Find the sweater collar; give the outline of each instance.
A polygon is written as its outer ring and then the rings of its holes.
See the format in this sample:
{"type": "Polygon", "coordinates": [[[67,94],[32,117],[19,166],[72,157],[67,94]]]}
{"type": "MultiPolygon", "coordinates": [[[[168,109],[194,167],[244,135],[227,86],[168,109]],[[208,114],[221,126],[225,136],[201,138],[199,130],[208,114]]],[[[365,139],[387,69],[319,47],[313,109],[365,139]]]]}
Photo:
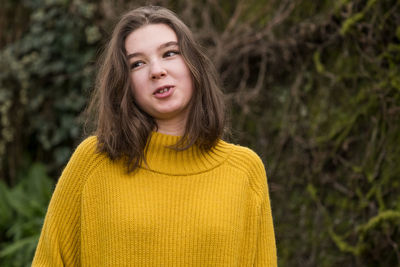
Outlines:
{"type": "Polygon", "coordinates": [[[231,146],[227,143],[221,140],[219,140],[215,146],[211,150],[207,151],[202,150],[196,145],[194,145],[188,149],[183,151],[177,151],[168,147],[177,143],[180,138],[179,136],[168,135],[156,132],[152,132],[150,136],[145,157],[146,157],[147,165],[143,162],[141,167],[155,172],[173,175],[188,175],[207,171],[216,167],[222,163],[228,156],[231,150],[231,146]]]}

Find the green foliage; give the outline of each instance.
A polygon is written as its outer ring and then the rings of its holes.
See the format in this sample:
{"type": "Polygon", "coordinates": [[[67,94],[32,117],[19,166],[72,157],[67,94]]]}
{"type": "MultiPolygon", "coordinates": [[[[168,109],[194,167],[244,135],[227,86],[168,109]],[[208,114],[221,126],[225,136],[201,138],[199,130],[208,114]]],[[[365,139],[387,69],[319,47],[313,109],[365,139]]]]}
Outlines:
{"type": "MultiPolygon", "coordinates": [[[[316,27],[321,27],[321,37],[312,36],[307,42],[314,45],[314,50],[302,50],[301,68],[292,68],[293,73],[285,72],[286,78],[280,81],[275,77],[265,99],[258,99],[261,106],[271,103],[262,116],[269,119],[260,130],[258,139],[272,140],[259,150],[268,152],[266,161],[270,180],[279,189],[271,194],[278,239],[278,251],[285,251],[280,261],[282,266],[294,266],[302,262],[301,266],[398,266],[400,262],[398,245],[400,241],[399,199],[400,191],[399,183],[400,171],[398,164],[400,157],[399,141],[400,131],[400,96],[399,92],[400,62],[399,39],[397,35],[399,5],[394,1],[348,1],[336,9],[323,21],[314,21],[316,27]],[[281,101],[283,95],[290,94],[291,98],[281,101]],[[294,87],[292,81],[301,81],[294,87]],[[294,226],[299,230],[291,229],[287,224],[294,226]]],[[[251,120],[260,120],[256,115],[251,120]]]]}
{"type": "Polygon", "coordinates": [[[22,173],[23,179],[15,186],[11,188],[5,185],[3,181],[0,181],[0,212],[2,215],[0,218],[0,232],[5,234],[0,237],[1,242],[0,249],[0,260],[1,266],[14,266],[18,267],[25,266],[30,266],[37,243],[47,207],[53,190],[54,182],[47,176],[46,167],[40,163],[34,163],[27,169],[26,173],[22,173]]]}
{"type": "MultiPolygon", "coordinates": [[[[0,53],[0,64],[2,71],[0,75],[0,102],[2,106],[0,114],[3,118],[1,122],[2,134],[0,141],[0,170],[8,165],[18,165],[18,158],[6,157],[6,146],[15,145],[21,143],[27,145],[26,140],[35,140],[31,145],[31,157],[40,160],[56,159],[50,167],[55,170],[64,164],[68,158],[74,140],[80,137],[81,131],[77,118],[85,106],[89,90],[93,85],[94,59],[98,43],[102,36],[98,28],[91,20],[95,18],[96,5],[81,1],[56,1],[32,0],[23,2],[26,8],[32,8],[29,20],[29,28],[22,38],[6,47],[0,53]]],[[[10,181],[16,177],[9,177],[10,181]]],[[[2,173],[7,177],[8,173],[2,173]]]]}

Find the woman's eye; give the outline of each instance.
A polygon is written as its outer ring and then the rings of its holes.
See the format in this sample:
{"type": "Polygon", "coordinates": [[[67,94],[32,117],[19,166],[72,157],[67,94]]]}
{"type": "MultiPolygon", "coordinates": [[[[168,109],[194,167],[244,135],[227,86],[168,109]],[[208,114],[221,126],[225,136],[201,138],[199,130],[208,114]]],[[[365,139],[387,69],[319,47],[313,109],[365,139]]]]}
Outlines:
{"type": "Polygon", "coordinates": [[[142,61],[136,61],[131,64],[131,69],[134,69],[143,65],[145,63],[142,61]]]}
{"type": "Polygon", "coordinates": [[[179,52],[177,51],[167,51],[164,55],[164,57],[169,57],[179,54],[179,52]]]}

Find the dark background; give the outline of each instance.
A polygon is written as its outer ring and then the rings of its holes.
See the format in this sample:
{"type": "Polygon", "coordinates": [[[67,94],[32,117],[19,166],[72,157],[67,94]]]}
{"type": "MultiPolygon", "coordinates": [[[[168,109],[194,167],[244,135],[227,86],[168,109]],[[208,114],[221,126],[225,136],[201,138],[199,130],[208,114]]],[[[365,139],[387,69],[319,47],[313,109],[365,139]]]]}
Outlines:
{"type": "Polygon", "coordinates": [[[267,170],[277,241],[279,266],[400,266],[400,2],[396,0],[338,0],[334,1],[296,0],[203,0],[199,1],[57,0],[0,0],[0,266],[30,266],[48,203],[56,181],[74,149],[84,136],[82,129],[82,114],[93,86],[97,59],[119,15],[132,8],[145,4],[161,5],[172,9],[188,24],[215,64],[222,78],[230,113],[232,132],[230,141],[251,147],[263,158],[267,170]]]}

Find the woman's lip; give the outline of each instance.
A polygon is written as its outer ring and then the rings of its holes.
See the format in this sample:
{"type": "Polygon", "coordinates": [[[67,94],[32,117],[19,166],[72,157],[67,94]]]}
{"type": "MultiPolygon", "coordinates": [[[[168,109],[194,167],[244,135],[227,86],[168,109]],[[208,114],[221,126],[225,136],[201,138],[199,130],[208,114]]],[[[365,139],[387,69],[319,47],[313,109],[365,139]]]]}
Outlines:
{"type": "Polygon", "coordinates": [[[165,86],[162,88],[166,88],[168,87],[169,89],[168,91],[161,93],[156,92],[159,90],[161,89],[159,89],[153,94],[156,98],[161,99],[168,97],[173,93],[174,87],[174,86],[165,86]]]}
{"type": "Polygon", "coordinates": [[[173,87],[173,85],[169,85],[167,84],[162,86],[161,86],[154,90],[153,94],[155,94],[160,90],[167,88],[169,88],[173,87]]]}

